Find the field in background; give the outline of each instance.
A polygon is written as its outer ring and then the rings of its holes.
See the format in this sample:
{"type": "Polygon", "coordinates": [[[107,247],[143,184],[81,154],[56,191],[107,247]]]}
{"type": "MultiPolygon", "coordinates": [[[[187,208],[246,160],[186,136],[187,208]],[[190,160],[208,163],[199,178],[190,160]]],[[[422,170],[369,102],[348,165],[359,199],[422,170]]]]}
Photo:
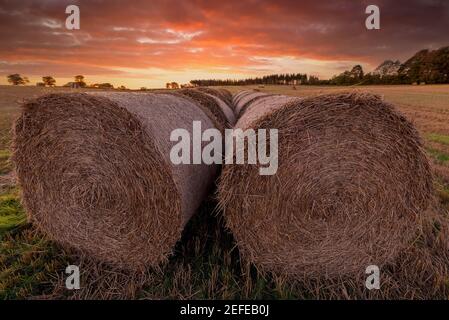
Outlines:
{"type": "MultiPolygon", "coordinates": [[[[82,91],[77,89],[0,86],[0,299],[23,298],[34,296],[47,298],[77,295],[82,297],[115,298],[131,295],[136,285],[129,281],[129,274],[83,260],[59,247],[35,230],[26,221],[25,214],[20,204],[19,191],[15,185],[9,161],[10,128],[14,118],[19,114],[19,106],[25,100],[50,92],[82,91]],[[84,290],[80,293],[69,292],[62,287],[61,281],[66,266],[71,263],[85,265],[90,274],[84,272],[84,290]]],[[[183,237],[164,272],[151,271],[144,280],[138,279],[143,285],[136,298],[219,298],[223,299],[240,298],[309,298],[318,296],[307,292],[300,292],[282,280],[263,277],[253,267],[241,264],[231,235],[225,231],[219,213],[214,211],[215,201],[209,198],[204,204],[201,211],[188,225],[183,237]]],[[[234,93],[244,89],[253,88],[265,92],[305,97],[320,94],[352,90],[367,91],[381,95],[388,101],[394,103],[417,127],[425,141],[425,146],[434,166],[437,195],[442,205],[449,209],[449,85],[427,86],[320,87],[308,86],[275,86],[225,87],[234,93]]]]}

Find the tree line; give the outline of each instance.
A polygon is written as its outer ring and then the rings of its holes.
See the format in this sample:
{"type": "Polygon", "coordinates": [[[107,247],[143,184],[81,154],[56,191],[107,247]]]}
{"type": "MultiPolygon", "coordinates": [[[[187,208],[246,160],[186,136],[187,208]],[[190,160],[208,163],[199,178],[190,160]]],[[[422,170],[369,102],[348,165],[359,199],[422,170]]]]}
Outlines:
{"type": "Polygon", "coordinates": [[[308,78],[306,74],[296,73],[288,74],[274,74],[261,77],[242,79],[236,80],[232,79],[220,80],[215,79],[199,80],[192,80],[189,82],[196,86],[213,86],[219,85],[223,86],[234,85],[245,85],[284,84],[304,84],[308,82],[308,78]]]}
{"type": "MultiPolygon", "coordinates": [[[[114,86],[110,83],[96,83],[88,85],[85,80],[85,77],[82,75],[77,75],[74,77],[74,81],[64,84],[63,87],[80,88],[89,88],[110,89],[114,89],[114,86]]],[[[25,85],[30,82],[27,77],[16,73],[17,74],[11,74],[7,76],[7,80],[9,84],[16,85],[25,85]]],[[[52,76],[42,76],[42,82],[37,82],[35,86],[46,87],[54,87],[56,84],[56,79],[52,76]]],[[[122,90],[128,89],[123,85],[116,88],[122,90]]]]}
{"type": "Polygon", "coordinates": [[[231,79],[221,80],[214,79],[200,80],[192,80],[191,83],[200,86],[218,86],[241,85],[270,85],[274,84],[295,85],[352,85],[393,84],[440,84],[449,83],[449,47],[444,47],[433,51],[425,50],[421,50],[404,63],[398,61],[386,60],[376,68],[373,72],[365,73],[361,65],[356,65],[351,69],[334,76],[330,79],[320,79],[316,76],[298,73],[294,74],[276,74],[260,77],[235,80],[231,79]]]}

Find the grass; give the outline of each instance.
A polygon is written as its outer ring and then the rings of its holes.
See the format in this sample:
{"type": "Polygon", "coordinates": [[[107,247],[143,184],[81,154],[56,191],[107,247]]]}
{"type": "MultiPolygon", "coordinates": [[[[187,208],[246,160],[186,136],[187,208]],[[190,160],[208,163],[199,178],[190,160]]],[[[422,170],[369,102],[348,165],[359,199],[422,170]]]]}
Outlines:
{"type": "Polygon", "coordinates": [[[0,175],[5,174],[11,171],[11,164],[9,161],[10,154],[9,150],[0,150],[0,175]]]}
{"type": "MultiPolygon", "coordinates": [[[[144,281],[130,281],[130,275],[107,266],[103,266],[70,252],[64,250],[34,229],[26,220],[25,214],[20,202],[19,192],[15,187],[0,191],[0,299],[22,299],[39,296],[66,298],[70,296],[80,298],[108,298],[129,296],[129,292],[135,292],[134,298],[193,299],[284,299],[313,298],[316,293],[296,288],[281,279],[262,275],[253,266],[243,263],[232,235],[225,229],[220,212],[213,211],[217,203],[212,198],[204,203],[201,210],[188,224],[167,266],[161,271],[149,270],[144,281]],[[64,269],[69,264],[79,265],[82,273],[81,283],[83,288],[80,292],[69,292],[62,287],[61,281],[64,277],[64,269]]],[[[449,144],[449,86],[374,86],[357,88],[383,95],[389,101],[396,103],[401,111],[414,121],[421,133],[428,141],[442,144],[441,148],[436,145],[426,145],[427,151],[435,163],[446,168],[449,164],[449,156],[444,146],[449,144]]],[[[0,178],[11,170],[8,147],[10,140],[9,129],[14,118],[20,112],[18,107],[23,100],[44,93],[42,88],[0,86],[0,178]]],[[[348,88],[330,87],[307,87],[297,86],[297,91],[288,86],[265,86],[261,91],[300,96],[306,96],[329,92],[352,90],[348,88]]],[[[449,185],[438,182],[436,192],[442,203],[449,204],[449,185]]],[[[235,92],[244,88],[230,87],[235,92]]],[[[61,87],[50,90],[62,91],[61,87]]]]}
{"type": "Polygon", "coordinates": [[[427,148],[427,151],[430,156],[438,163],[441,164],[446,164],[448,161],[449,163],[449,155],[440,151],[436,149],[431,148],[427,148]]]}
{"type": "Polygon", "coordinates": [[[18,226],[8,233],[1,236],[0,249],[0,299],[25,299],[35,296],[44,295],[53,291],[54,286],[53,282],[55,277],[60,271],[65,264],[58,254],[56,247],[43,236],[35,232],[29,224],[23,226],[20,222],[20,226],[18,226]]]}
{"type": "Polygon", "coordinates": [[[47,290],[52,290],[50,279],[54,276],[55,266],[54,250],[48,241],[41,235],[35,232],[31,226],[27,222],[25,213],[21,205],[17,190],[13,189],[0,195],[0,299],[11,299],[26,298],[37,294],[41,294],[47,290]]]}
{"type": "Polygon", "coordinates": [[[432,133],[427,135],[427,139],[431,140],[429,141],[440,143],[444,145],[449,145],[449,137],[448,135],[444,135],[435,133],[432,133]]]}
{"type": "Polygon", "coordinates": [[[20,226],[26,223],[26,215],[20,203],[20,200],[16,192],[12,193],[7,193],[0,196],[0,235],[4,234],[4,233],[20,226]]]}

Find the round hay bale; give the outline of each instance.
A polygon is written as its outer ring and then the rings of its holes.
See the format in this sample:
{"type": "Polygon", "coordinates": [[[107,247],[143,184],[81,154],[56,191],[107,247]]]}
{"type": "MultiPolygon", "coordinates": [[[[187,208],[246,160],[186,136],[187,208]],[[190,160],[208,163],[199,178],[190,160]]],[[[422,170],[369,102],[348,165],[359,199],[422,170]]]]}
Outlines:
{"type": "Polygon", "coordinates": [[[196,89],[202,92],[207,93],[216,97],[227,103],[230,107],[232,104],[232,95],[228,90],[221,88],[219,88],[201,87],[196,88],[196,89]]]}
{"type": "Polygon", "coordinates": [[[218,105],[225,115],[227,119],[229,126],[229,127],[233,127],[235,125],[236,121],[236,117],[233,110],[228,103],[224,101],[217,97],[207,93],[204,93],[208,96],[214,99],[218,105]]]}
{"type": "Polygon", "coordinates": [[[213,119],[216,127],[222,131],[226,128],[229,128],[233,125],[232,120],[235,124],[235,117],[233,114],[232,109],[231,111],[233,118],[229,118],[223,106],[227,106],[224,102],[220,103],[216,100],[220,100],[219,99],[204,92],[193,89],[183,89],[176,92],[175,94],[185,96],[191,99],[209,116],[209,118],[213,119]]]}
{"type": "Polygon", "coordinates": [[[257,100],[249,106],[236,124],[236,128],[247,129],[278,129],[278,169],[275,175],[259,176],[259,165],[224,165],[219,185],[219,198],[228,228],[232,231],[243,256],[262,270],[295,277],[329,277],[364,273],[366,267],[373,264],[380,267],[394,260],[400,251],[405,248],[416,235],[419,225],[420,216],[429,204],[432,192],[432,179],[429,163],[424,151],[417,131],[407,119],[396,111],[393,106],[370,94],[346,93],[303,99],[275,96],[257,100]]]}
{"type": "Polygon", "coordinates": [[[251,90],[244,90],[239,92],[233,96],[232,103],[234,107],[235,108],[238,103],[240,99],[246,95],[256,92],[257,91],[251,90]]]}
{"type": "MultiPolygon", "coordinates": [[[[221,94],[222,101],[223,99],[228,105],[232,105],[232,94],[229,90],[222,88],[217,88],[219,89],[215,89],[218,91],[218,94],[221,94]]],[[[211,92],[210,94],[212,94],[211,92]]]]}
{"type": "Polygon", "coordinates": [[[178,142],[170,142],[170,134],[173,129],[183,128],[192,133],[192,121],[201,121],[202,129],[214,128],[213,123],[199,107],[186,98],[163,94],[125,93],[101,93],[77,94],[53,94],[41,97],[25,104],[21,115],[15,123],[14,130],[12,159],[23,194],[23,203],[32,222],[53,239],[63,245],[77,249],[101,261],[126,269],[139,270],[165,262],[180,237],[184,226],[206,196],[218,170],[214,165],[173,165],[169,157],[171,146],[178,142]]]}
{"type": "Polygon", "coordinates": [[[241,111],[246,105],[254,99],[258,98],[259,97],[269,96],[270,94],[265,93],[261,92],[258,92],[254,91],[256,92],[251,92],[241,96],[236,100],[235,105],[235,112],[238,118],[242,113],[241,112],[241,111]]]}
{"type": "Polygon", "coordinates": [[[239,115],[240,115],[244,114],[249,107],[258,100],[259,100],[258,105],[268,104],[262,108],[264,109],[264,110],[270,107],[268,105],[277,105],[283,101],[287,102],[291,100],[292,99],[298,99],[296,98],[288,97],[279,95],[269,94],[267,95],[263,95],[255,97],[245,104],[243,106],[240,110],[239,115]]]}

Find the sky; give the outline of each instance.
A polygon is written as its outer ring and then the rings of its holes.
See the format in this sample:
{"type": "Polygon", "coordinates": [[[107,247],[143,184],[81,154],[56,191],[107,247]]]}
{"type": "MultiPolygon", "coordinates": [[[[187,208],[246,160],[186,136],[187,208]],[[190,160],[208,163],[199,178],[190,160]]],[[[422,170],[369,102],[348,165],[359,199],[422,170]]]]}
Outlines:
{"type": "Polygon", "coordinates": [[[90,1],[60,0],[0,0],[0,84],[7,84],[6,75],[16,72],[28,77],[33,85],[47,74],[55,77],[58,85],[63,85],[78,74],[84,75],[88,83],[110,82],[116,86],[121,85],[131,88],[151,88],[164,87],[166,82],[186,83],[194,79],[239,79],[277,73],[305,73],[327,79],[360,63],[368,73],[386,59],[405,61],[420,49],[434,49],[449,45],[449,1],[443,0],[328,0],[313,1],[289,0],[264,1],[260,0],[182,0],[174,1],[162,0],[90,1]],[[380,30],[367,30],[365,9],[372,3],[380,8],[380,30]],[[77,5],[80,10],[80,30],[68,30],[65,23],[68,16],[65,11],[68,5],[77,5]]]}

